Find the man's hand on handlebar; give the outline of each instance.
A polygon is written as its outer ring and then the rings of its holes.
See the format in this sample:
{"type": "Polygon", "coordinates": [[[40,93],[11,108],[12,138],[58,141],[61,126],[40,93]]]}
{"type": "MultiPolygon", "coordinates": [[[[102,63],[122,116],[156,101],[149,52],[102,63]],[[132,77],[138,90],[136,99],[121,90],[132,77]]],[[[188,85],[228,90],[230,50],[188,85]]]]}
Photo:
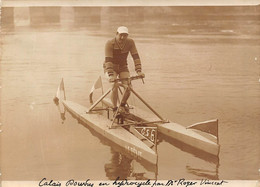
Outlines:
{"type": "Polygon", "coordinates": [[[113,76],[109,76],[109,81],[110,83],[115,82],[116,78],[113,76]]]}
{"type": "Polygon", "coordinates": [[[145,78],[145,74],[142,72],[137,72],[137,75],[143,78],[145,78]]]}

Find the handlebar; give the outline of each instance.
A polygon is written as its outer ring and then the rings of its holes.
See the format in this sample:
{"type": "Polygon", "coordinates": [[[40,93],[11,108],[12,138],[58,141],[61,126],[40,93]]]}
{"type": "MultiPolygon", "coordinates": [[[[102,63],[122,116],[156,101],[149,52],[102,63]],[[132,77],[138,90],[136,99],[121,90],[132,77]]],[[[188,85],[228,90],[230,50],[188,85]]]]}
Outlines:
{"type": "Polygon", "coordinates": [[[133,80],[142,79],[143,81],[144,76],[138,75],[134,76],[131,76],[127,78],[117,78],[113,81],[111,82],[125,81],[126,80],[131,82],[133,80]]]}

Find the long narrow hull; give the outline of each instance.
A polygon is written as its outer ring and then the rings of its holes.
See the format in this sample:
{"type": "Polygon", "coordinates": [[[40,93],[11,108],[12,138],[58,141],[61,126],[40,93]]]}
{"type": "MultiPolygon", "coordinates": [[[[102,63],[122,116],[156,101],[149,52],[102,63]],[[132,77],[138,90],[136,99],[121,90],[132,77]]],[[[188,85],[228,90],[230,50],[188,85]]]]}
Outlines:
{"type": "Polygon", "coordinates": [[[98,112],[87,113],[85,112],[89,109],[85,107],[74,102],[65,100],[63,103],[66,109],[75,116],[81,121],[86,124],[97,132],[102,135],[106,138],[123,148],[138,160],[145,160],[153,164],[157,164],[157,154],[143,142],[128,131],[122,127],[118,127],[113,129],[108,129],[108,125],[112,122],[104,116],[98,113],[98,112]]]}
{"type": "MultiPolygon", "coordinates": [[[[195,131],[191,129],[187,129],[187,128],[179,124],[171,122],[167,123],[160,123],[156,124],[159,132],[171,138],[179,141],[190,146],[203,151],[209,153],[209,154],[218,155],[219,151],[219,145],[215,142],[203,136],[195,131]]],[[[159,120],[152,117],[147,117],[148,116],[152,116],[145,111],[141,109],[138,109],[138,113],[136,114],[131,114],[133,115],[137,118],[138,118],[146,122],[159,120]],[[146,116],[146,118],[142,117],[146,116]]],[[[111,106],[111,103],[109,99],[105,98],[103,101],[104,105],[111,106]]]]}
{"type": "Polygon", "coordinates": [[[167,136],[177,140],[193,147],[200,150],[214,155],[218,155],[219,149],[219,145],[216,143],[208,139],[191,129],[187,129],[183,126],[179,124],[175,123],[166,123],[158,125],[158,131],[167,136]]]}

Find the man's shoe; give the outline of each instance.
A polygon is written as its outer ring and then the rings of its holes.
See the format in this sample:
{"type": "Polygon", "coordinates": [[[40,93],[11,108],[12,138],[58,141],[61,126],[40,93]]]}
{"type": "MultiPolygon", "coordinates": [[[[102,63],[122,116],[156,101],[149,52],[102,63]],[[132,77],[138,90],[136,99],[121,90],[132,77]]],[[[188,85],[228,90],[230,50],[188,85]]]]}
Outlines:
{"type": "Polygon", "coordinates": [[[129,112],[129,108],[126,106],[120,106],[119,109],[119,113],[126,114],[130,113],[129,112]]]}
{"type": "Polygon", "coordinates": [[[114,114],[117,110],[118,108],[118,107],[113,107],[112,109],[114,114]]]}

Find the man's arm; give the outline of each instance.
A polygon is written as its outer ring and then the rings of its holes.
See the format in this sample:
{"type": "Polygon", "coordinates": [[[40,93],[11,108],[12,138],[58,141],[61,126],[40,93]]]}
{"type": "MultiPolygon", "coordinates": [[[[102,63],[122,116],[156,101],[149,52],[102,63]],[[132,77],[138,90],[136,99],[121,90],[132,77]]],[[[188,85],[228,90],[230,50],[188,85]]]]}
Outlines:
{"type": "Polygon", "coordinates": [[[105,46],[105,62],[104,67],[105,72],[107,72],[109,76],[113,76],[113,50],[112,45],[110,41],[108,41],[105,46]]]}
{"type": "Polygon", "coordinates": [[[138,74],[139,71],[140,73],[142,69],[141,62],[138,52],[136,48],[136,46],[134,40],[131,39],[131,45],[130,52],[134,61],[135,66],[135,70],[138,74]]]}
{"type": "Polygon", "coordinates": [[[142,67],[140,58],[138,52],[136,48],[135,42],[132,40],[131,39],[132,44],[131,47],[130,52],[134,61],[135,67],[135,71],[138,72],[136,73],[141,75],[144,76],[143,72],[142,74],[142,67]]]}

